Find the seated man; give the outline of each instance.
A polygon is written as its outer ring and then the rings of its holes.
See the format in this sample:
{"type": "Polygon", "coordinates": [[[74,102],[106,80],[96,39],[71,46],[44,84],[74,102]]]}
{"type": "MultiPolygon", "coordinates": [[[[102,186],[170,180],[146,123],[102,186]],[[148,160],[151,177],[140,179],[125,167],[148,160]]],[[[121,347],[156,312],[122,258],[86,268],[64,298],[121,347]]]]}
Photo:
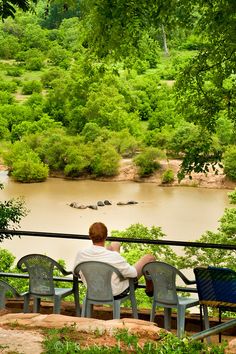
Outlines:
{"type": "MultiPolygon", "coordinates": [[[[137,278],[139,279],[142,275],[142,269],[144,265],[148,263],[156,260],[154,256],[149,254],[144,256],[137,262],[132,266],[120,255],[120,242],[112,242],[110,246],[105,247],[105,243],[107,236],[107,228],[104,224],[100,222],[96,222],[90,226],[89,231],[89,236],[92,241],[92,245],[87,248],[80,250],[77,255],[75,261],[75,267],[79,264],[83,262],[90,261],[99,261],[110,264],[118,269],[125,278],[137,278]]],[[[128,280],[120,281],[119,277],[115,274],[113,274],[112,279],[112,287],[113,295],[116,296],[121,294],[127,290],[129,286],[128,280]]],[[[152,295],[152,284],[151,280],[146,280],[146,295],[152,295]]],[[[82,282],[83,280],[83,275],[81,274],[82,282]]]]}

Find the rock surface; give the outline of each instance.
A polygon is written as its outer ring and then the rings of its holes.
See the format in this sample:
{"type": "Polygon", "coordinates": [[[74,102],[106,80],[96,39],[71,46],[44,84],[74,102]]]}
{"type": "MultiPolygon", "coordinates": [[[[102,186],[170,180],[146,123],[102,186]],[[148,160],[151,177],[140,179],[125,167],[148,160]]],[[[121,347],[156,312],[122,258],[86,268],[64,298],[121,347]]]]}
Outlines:
{"type": "Polygon", "coordinates": [[[40,354],[43,350],[42,343],[44,338],[41,332],[41,328],[61,328],[73,325],[80,332],[90,333],[96,331],[103,335],[112,336],[114,330],[121,329],[126,329],[130,332],[142,335],[145,339],[153,335],[158,336],[161,329],[151,322],[129,318],[124,318],[120,320],[102,320],[53,314],[46,315],[33,313],[26,314],[20,313],[9,313],[0,316],[0,343],[1,353],[18,352],[22,354],[40,354]]]}

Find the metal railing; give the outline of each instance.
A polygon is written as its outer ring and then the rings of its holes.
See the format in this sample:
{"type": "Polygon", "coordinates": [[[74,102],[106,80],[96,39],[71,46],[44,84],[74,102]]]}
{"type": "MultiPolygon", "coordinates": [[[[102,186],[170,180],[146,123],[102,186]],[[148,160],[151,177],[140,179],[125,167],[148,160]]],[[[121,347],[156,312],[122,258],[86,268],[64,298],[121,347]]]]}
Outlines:
{"type": "MultiPolygon", "coordinates": [[[[201,242],[178,241],[170,240],[153,240],[138,238],[134,238],[112,237],[110,236],[106,239],[109,241],[117,241],[129,243],[137,243],[159,245],[163,245],[183,247],[209,248],[213,249],[236,250],[236,245],[230,244],[201,243],[201,242]]],[[[17,236],[20,237],[40,237],[53,238],[85,240],[89,240],[88,235],[72,234],[63,233],[45,232],[30,231],[14,230],[10,230],[0,229],[0,234],[11,236],[12,238],[17,236]]],[[[27,279],[28,275],[27,274],[11,273],[0,272],[0,277],[7,277],[27,279]]],[[[196,287],[184,287],[178,286],[176,290],[184,292],[197,293],[196,287]]],[[[72,277],[54,277],[54,280],[61,281],[70,282],[74,281],[72,277]]],[[[138,287],[142,288],[146,287],[142,284],[139,284],[138,287]]]]}
{"type": "MultiPolygon", "coordinates": [[[[236,244],[222,244],[194,242],[183,241],[161,240],[152,240],[136,238],[135,239],[131,238],[113,237],[110,236],[106,239],[109,241],[116,241],[132,243],[137,243],[159,245],[164,245],[182,247],[193,247],[200,248],[232,250],[236,250],[236,244]]],[[[63,233],[41,232],[32,231],[12,230],[8,230],[0,229],[0,234],[8,235],[12,237],[12,238],[16,236],[23,237],[35,237],[58,238],[72,239],[83,240],[89,240],[88,235],[70,234],[63,233]]],[[[202,339],[211,335],[218,333],[223,330],[236,326],[236,318],[223,324],[218,325],[212,328],[197,333],[191,336],[191,339],[196,340],[202,339]]],[[[0,277],[7,277],[27,279],[29,275],[25,274],[13,273],[0,272],[0,277]]],[[[184,292],[197,293],[196,287],[182,287],[178,286],[176,290],[184,292]]],[[[54,281],[73,282],[73,277],[61,277],[55,276],[54,281]]],[[[138,287],[143,288],[146,286],[143,284],[139,284],[138,287]]]]}

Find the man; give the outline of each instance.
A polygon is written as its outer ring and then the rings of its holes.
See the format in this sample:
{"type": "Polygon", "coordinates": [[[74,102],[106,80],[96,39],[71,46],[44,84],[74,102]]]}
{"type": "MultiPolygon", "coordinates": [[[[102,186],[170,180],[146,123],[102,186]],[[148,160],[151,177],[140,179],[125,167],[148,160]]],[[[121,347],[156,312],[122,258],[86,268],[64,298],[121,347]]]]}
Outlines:
{"type": "MultiPolygon", "coordinates": [[[[132,266],[120,255],[120,242],[112,242],[110,246],[105,247],[105,243],[108,233],[107,228],[104,224],[100,222],[96,222],[90,226],[89,231],[89,236],[92,241],[92,245],[87,248],[80,250],[77,255],[75,261],[75,267],[79,264],[83,262],[90,261],[99,261],[110,264],[118,269],[125,278],[137,278],[139,279],[142,275],[142,269],[144,265],[150,262],[155,261],[155,257],[149,254],[144,256],[137,262],[132,266]]],[[[114,273],[112,277],[112,287],[113,295],[116,296],[121,294],[127,290],[129,286],[128,280],[120,281],[119,277],[114,273]]],[[[146,279],[146,291],[147,295],[151,296],[153,290],[151,281],[146,279]]],[[[84,277],[81,274],[82,282],[84,277]]]]}

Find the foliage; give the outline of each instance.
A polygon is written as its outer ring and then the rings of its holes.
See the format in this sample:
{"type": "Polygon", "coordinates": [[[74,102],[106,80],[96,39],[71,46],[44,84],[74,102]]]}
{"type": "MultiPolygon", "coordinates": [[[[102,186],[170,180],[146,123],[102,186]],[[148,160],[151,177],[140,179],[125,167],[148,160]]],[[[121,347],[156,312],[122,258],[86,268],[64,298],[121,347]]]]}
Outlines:
{"type": "MultiPolygon", "coordinates": [[[[179,179],[192,172],[208,172],[211,164],[217,173],[218,163],[230,145],[235,146],[235,98],[236,78],[234,72],[234,53],[231,40],[235,35],[233,15],[236,6],[215,0],[213,8],[206,1],[196,0],[189,5],[185,0],[174,0],[168,5],[163,0],[135,3],[128,1],[125,5],[104,0],[70,3],[68,12],[58,14],[57,11],[63,4],[55,4],[47,8],[50,18],[44,19],[45,4],[40,3],[36,14],[18,15],[15,21],[8,19],[0,26],[0,57],[7,59],[14,59],[18,61],[0,62],[1,81],[0,100],[0,118],[1,122],[0,135],[3,139],[13,141],[31,133],[38,133],[36,125],[45,116],[59,123],[66,129],[66,133],[74,136],[78,134],[87,142],[93,143],[100,138],[99,144],[109,144],[124,158],[131,157],[148,146],[158,148],[169,157],[183,159],[179,179]],[[161,49],[164,39],[164,31],[168,42],[169,55],[162,56],[161,49]],[[42,85],[44,90],[40,98],[31,97],[27,100],[19,96],[20,92],[31,95],[42,91],[42,85]],[[9,81],[9,75],[21,76],[13,81],[9,81]],[[70,15],[75,12],[79,17],[61,19],[70,15]],[[216,36],[214,32],[219,33],[219,27],[223,30],[222,35],[216,36]],[[52,18],[51,10],[60,17],[52,18]],[[226,27],[223,22],[230,17],[226,27]],[[47,29],[41,25],[47,22],[47,29]]],[[[59,161],[57,169],[71,177],[85,173],[94,173],[96,163],[90,159],[84,167],[79,167],[85,163],[83,158],[75,162],[66,163],[66,155],[59,151],[59,161]]],[[[89,150],[96,150],[96,146],[89,145],[89,150]]],[[[52,127],[45,126],[45,135],[48,128],[52,132],[52,127]]],[[[30,136],[34,142],[41,138],[30,136]]],[[[74,143],[70,142],[70,155],[74,143]]],[[[44,152],[44,157],[39,156],[47,164],[44,152]]],[[[152,172],[144,171],[144,175],[152,172]]],[[[72,140],[69,135],[67,141],[72,140]]]]}
{"type": "Polygon", "coordinates": [[[15,161],[12,166],[12,170],[13,170],[11,174],[14,179],[20,182],[27,183],[37,182],[41,182],[47,179],[49,171],[48,166],[42,163],[39,158],[37,154],[32,151],[23,156],[15,161]]]}
{"type": "MultiPolygon", "coordinates": [[[[21,198],[17,198],[13,199],[13,198],[7,201],[0,201],[0,229],[17,229],[22,218],[23,217],[27,215],[28,211],[25,206],[25,201],[21,198]]],[[[11,234],[4,234],[4,232],[3,231],[0,235],[0,242],[1,242],[5,239],[9,239],[13,238],[11,234]]],[[[4,188],[2,187],[4,186],[0,185],[0,189],[4,188]]]]}
{"type": "Polygon", "coordinates": [[[174,180],[174,173],[172,169],[166,169],[168,170],[164,171],[164,173],[163,173],[161,178],[162,184],[169,184],[173,182],[174,180]]]}
{"type": "MultiPolygon", "coordinates": [[[[166,262],[175,265],[178,259],[176,255],[169,246],[154,244],[133,243],[124,242],[122,244],[123,254],[126,260],[131,264],[135,264],[139,259],[141,257],[147,254],[153,254],[157,260],[166,262]]],[[[149,228],[141,224],[133,224],[123,231],[114,230],[111,234],[113,237],[130,238],[134,240],[137,239],[141,239],[157,241],[161,239],[165,236],[160,227],[153,226],[149,228]]],[[[142,304],[143,307],[150,307],[151,301],[147,296],[144,296],[144,292],[141,288],[136,294],[138,304],[142,304]]]]}
{"type": "Polygon", "coordinates": [[[235,190],[233,192],[229,193],[228,194],[229,200],[231,204],[236,204],[236,187],[235,190]]]}
{"type": "MultiPolygon", "coordinates": [[[[14,18],[15,17],[16,9],[18,8],[24,11],[28,11],[31,7],[31,2],[30,2],[26,0],[19,0],[17,1],[9,0],[7,1],[1,1],[0,11],[0,15],[2,19],[3,20],[10,16],[14,18]]],[[[33,0],[33,2],[37,2],[34,0],[33,0]]]]}
{"type": "Polygon", "coordinates": [[[67,148],[65,152],[66,164],[64,171],[65,175],[71,177],[78,177],[85,174],[89,172],[91,162],[92,158],[94,152],[91,146],[83,144],[81,144],[78,146],[74,145],[67,148]]]}
{"type": "Polygon", "coordinates": [[[236,146],[229,146],[226,150],[223,156],[224,170],[225,174],[231,179],[235,181],[236,179],[236,146]]]}
{"type": "MultiPolygon", "coordinates": [[[[181,267],[189,268],[193,268],[197,266],[208,266],[209,264],[215,266],[232,268],[232,269],[236,270],[236,269],[232,260],[236,254],[236,250],[229,250],[205,248],[185,248],[185,255],[180,263],[181,267]]],[[[198,242],[209,243],[235,244],[236,238],[236,208],[226,208],[223,215],[220,220],[220,225],[217,232],[207,231],[197,240],[198,242]]]]}
{"type": "MultiPolygon", "coordinates": [[[[116,342],[114,346],[104,345],[91,345],[87,342],[84,346],[80,333],[75,329],[75,325],[70,327],[65,327],[61,329],[54,329],[46,330],[46,336],[43,342],[44,350],[44,354],[63,354],[86,353],[105,353],[103,354],[112,353],[123,353],[134,352],[139,354],[143,353],[145,354],[152,353],[175,354],[173,353],[182,354],[201,354],[206,353],[213,354],[223,354],[225,349],[226,343],[215,345],[208,345],[199,341],[193,341],[188,338],[183,338],[181,339],[170,333],[160,332],[158,340],[152,340],[146,339],[142,345],[139,342],[140,336],[135,334],[131,334],[126,330],[118,330],[114,335],[116,342]]],[[[105,335],[99,332],[91,334],[92,336],[96,336],[97,340],[105,335]]]]}
{"type": "Polygon", "coordinates": [[[11,272],[15,258],[16,258],[13,254],[6,249],[0,248],[0,259],[1,261],[0,266],[1,272],[11,272]]]}
{"type": "Polygon", "coordinates": [[[106,143],[102,144],[98,141],[97,140],[94,144],[94,155],[91,160],[91,172],[97,176],[113,176],[119,173],[118,172],[118,171],[120,156],[116,151],[110,144],[106,143]]]}
{"type": "Polygon", "coordinates": [[[16,92],[17,86],[17,84],[13,81],[1,81],[0,84],[0,89],[1,91],[5,91],[11,93],[12,93],[16,92]]]}
{"type": "Polygon", "coordinates": [[[141,153],[136,156],[134,160],[135,163],[138,167],[139,171],[139,175],[142,177],[148,176],[160,168],[160,164],[157,160],[158,157],[160,157],[160,153],[158,149],[153,147],[149,147],[145,149],[141,153]]]}
{"type": "Polygon", "coordinates": [[[138,148],[140,144],[139,143],[138,139],[130,134],[129,130],[126,128],[119,132],[114,132],[110,133],[110,137],[108,141],[111,145],[115,147],[116,151],[123,157],[133,157],[137,151],[138,148]]]}
{"type": "Polygon", "coordinates": [[[29,95],[33,93],[40,93],[42,90],[42,86],[40,82],[35,80],[31,81],[26,81],[23,85],[22,90],[22,94],[27,95],[29,95]]]}

